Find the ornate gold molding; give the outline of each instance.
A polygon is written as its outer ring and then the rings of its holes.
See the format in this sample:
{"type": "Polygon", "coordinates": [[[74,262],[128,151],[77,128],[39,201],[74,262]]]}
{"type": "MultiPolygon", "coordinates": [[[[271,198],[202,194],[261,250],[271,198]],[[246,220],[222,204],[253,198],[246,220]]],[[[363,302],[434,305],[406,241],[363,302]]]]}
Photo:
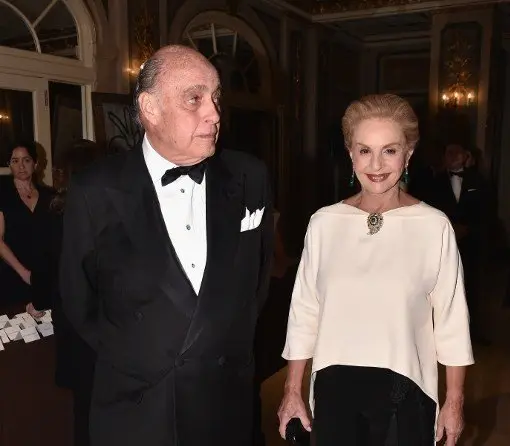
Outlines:
{"type": "Polygon", "coordinates": [[[442,31],[441,40],[440,81],[440,88],[442,88],[441,101],[444,106],[456,106],[471,105],[476,102],[480,63],[481,42],[481,31],[478,23],[464,23],[446,26],[442,31]]]}
{"type": "Polygon", "coordinates": [[[154,39],[154,34],[153,30],[154,26],[154,15],[150,13],[146,2],[145,0],[141,6],[141,10],[134,20],[134,39],[138,50],[139,62],[144,63],[155,51],[153,43],[154,39]]]}

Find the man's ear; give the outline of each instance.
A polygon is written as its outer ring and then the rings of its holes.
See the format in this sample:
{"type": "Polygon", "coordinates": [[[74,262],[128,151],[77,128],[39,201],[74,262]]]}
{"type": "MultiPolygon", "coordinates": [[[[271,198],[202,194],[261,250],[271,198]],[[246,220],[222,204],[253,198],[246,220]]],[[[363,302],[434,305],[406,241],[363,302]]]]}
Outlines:
{"type": "Polygon", "coordinates": [[[146,92],[142,92],[139,96],[138,100],[138,104],[141,116],[142,119],[148,122],[152,125],[157,125],[160,116],[158,103],[154,95],[150,93],[146,92]]]}

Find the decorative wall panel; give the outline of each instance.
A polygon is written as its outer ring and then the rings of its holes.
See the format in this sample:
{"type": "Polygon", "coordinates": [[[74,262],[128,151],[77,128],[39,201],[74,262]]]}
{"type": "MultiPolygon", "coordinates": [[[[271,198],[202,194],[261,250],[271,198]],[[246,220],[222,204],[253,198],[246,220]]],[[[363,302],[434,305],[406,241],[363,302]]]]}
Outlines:
{"type": "MultiPolygon", "coordinates": [[[[443,92],[450,90],[454,86],[458,86],[467,90],[473,90],[477,96],[480,79],[482,26],[477,22],[461,22],[446,25],[441,32],[441,42],[439,64],[439,78],[438,91],[440,103],[443,92]]],[[[440,137],[443,141],[454,140],[468,144],[473,144],[475,140],[475,130],[477,126],[478,114],[476,100],[473,106],[466,106],[459,108],[441,108],[437,119],[440,133],[440,137]]]]}
{"type": "Polygon", "coordinates": [[[429,89],[430,59],[430,52],[419,52],[417,53],[409,53],[385,54],[380,56],[378,66],[378,90],[380,93],[387,92],[392,92],[398,94],[410,94],[427,93],[429,89]]]}
{"type": "Polygon", "coordinates": [[[360,80],[359,76],[360,62],[360,54],[326,39],[321,41],[319,48],[318,86],[318,144],[320,173],[319,178],[319,205],[326,205],[344,198],[353,192],[348,186],[351,170],[351,162],[345,149],[341,127],[341,119],[346,109],[351,102],[359,97],[360,91],[360,80]]]}

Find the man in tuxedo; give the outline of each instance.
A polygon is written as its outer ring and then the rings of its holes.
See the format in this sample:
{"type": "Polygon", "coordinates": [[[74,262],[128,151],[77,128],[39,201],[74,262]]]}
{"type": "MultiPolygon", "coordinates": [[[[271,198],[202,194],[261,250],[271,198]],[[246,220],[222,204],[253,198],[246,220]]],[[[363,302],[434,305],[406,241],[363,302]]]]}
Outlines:
{"type": "Polygon", "coordinates": [[[141,68],[135,91],[135,105],[146,134],[141,147],[114,156],[75,177],[69,189],[65,214],[60,278],[64,308],[77,331],[97,352],[94,388],[92,397],[90,425],[92,446],[204,446],[236,446],[250,444],[251,438],[253,384],[253,338],[258,313],[265,299],[273,250],[273,221],[268,174],[263,164],[250,156],[234,151],[214,151],[219,129],[220,87],[218,73],[206,58],[190,48],[175,45],[160,49],[141,68]]]}
{"type": "Polygon", "coordinates": [[[434,180],[431,204],[445,213],[450,220],[454,228],[461,257],[463,263],[467,300],[470,312],[471,327],[474,340],[486,343],[480,332],[478,309],[479,297],[479,280],[481,269],[481,256],[482,238],[484,234],[484,221],[486,217],[486,206],[484,190],[484,182],[480,173],[475,168],[466,168],[465,165],[468,158],[468,152],[462,144],[448,144],[445,148],[444,159],[445,171],[437,174],[434,180]]]}

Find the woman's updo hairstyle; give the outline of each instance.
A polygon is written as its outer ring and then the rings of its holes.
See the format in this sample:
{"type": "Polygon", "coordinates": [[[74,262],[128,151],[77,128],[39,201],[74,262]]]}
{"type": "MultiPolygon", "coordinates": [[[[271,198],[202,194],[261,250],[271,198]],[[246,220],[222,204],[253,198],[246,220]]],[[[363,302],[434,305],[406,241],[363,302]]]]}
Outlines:
{"type": "Polygon", "coordinates": [[[378,94],[365,96],[351,103],[347,109],[342,119],[342,130],[344,135],[345,145],[349,151],[352,146],[352,137],[357,126],[363,121],[367,119],[377,119],[390,120],[400,125],[405,137],[408,148],[413,151],[419,140],[419,129],[417,117],[409,103],[404,99],[396,95],[390,94],[378,94]]]}

